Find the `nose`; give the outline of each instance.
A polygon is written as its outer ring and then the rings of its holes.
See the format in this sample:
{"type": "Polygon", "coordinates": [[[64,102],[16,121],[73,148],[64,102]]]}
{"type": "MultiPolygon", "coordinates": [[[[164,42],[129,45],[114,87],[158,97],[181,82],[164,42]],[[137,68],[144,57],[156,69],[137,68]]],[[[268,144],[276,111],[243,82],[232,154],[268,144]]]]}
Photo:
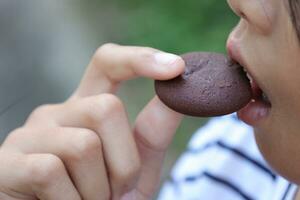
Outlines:
{"type": "Polygon", "coordinates": [[[263,35],[269,34],[272,30],[272,19],[275,17],[271,17],[274,15],[272,11],[272,3],[269,2],[271,1],[251,0],[227,0],[228,3],[230,7],[233,11],[235,13],[240,17],[241,17],[243,21],[247,22],[251,27],[255,27],[256,32],[260,34],[265,34],[263,35]]]}
{"type": "Polygon", "coordinates": [[[227,0],[227,2],[228,4],[235,14],[243,18],[246,18],[246,16],[242,9],[242,1],[244,0],[227,0]]]}

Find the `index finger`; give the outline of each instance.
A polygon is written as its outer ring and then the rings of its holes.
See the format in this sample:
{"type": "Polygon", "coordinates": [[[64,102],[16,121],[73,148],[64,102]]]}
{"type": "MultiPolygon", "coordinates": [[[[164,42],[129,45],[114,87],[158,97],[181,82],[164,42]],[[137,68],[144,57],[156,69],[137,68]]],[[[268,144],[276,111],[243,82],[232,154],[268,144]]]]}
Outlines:
{"type": "Polygon", "coordinates": [[[95,95],[102,93],[112,93],[116,92],[117,87],[121,81],[131,79],[140,76],[160,80],[165,80],[173,78],[180,74],[184,71],[184,61],[178,56],[173,54],[167,53],[148,47],[124,46],[113,44],[105,44],[98,49],[94,55],[85,73],[79,86],[74,93],[72,97],[83,97],[95,95]]]}

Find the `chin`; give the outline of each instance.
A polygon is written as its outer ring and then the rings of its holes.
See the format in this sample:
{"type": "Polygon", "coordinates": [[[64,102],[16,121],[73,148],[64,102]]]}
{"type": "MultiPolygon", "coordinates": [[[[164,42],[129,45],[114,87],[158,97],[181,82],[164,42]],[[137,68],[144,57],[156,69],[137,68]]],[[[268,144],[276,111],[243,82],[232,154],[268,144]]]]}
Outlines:
{"type": "MultiPolygon", "coordinates": [[[[268,128],[265,129],[260,127],[257,127],[254,129],[256,142],[259,149],[264,158],[271,168],[278,174],[291,182],[296,183],[294,184],[300,185],[300,157],[298,152],[300,152],[300,145],[296,145],[298,149],[293,148],[293,144],[288,145],[283,138],[281,141],[279,136],[283,133],[277,129],[278,131],[274,130],[277,128],[271,128],[272,130],[268,128]]],[[[268,127],[273,127],[271,126],[265,126],[268,127]]]]}

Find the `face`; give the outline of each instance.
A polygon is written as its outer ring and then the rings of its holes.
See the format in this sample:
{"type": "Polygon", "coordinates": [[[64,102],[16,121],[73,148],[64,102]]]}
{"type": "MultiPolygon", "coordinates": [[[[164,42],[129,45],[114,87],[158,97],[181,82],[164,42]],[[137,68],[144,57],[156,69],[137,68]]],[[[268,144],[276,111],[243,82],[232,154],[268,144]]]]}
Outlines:
{"type": "Polygon", "coordinates": [[[288,4],[282,0],[254,0],[250,1],[236,0],[228,0],[229,5],[235,13],[241,17],[240,21],[228,38],[227,45],[229,55],[243,66],[251,77],[251,82],[254,98],[247,106],[238,112],[239,118],[254,127],[256,140],[259,147],[262,153],[271,166],[281,174],[295,183],[300,184],[300,45],[290,16],[288,4]]]}

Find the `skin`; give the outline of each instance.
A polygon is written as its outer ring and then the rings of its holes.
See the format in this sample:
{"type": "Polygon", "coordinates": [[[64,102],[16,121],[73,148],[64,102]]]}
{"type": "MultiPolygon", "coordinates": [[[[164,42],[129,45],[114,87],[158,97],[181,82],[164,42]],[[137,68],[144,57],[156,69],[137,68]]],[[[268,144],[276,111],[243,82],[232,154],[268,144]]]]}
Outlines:
{"type": "MultiPolygon", "coordinates": [[[[286,178],[300,185],[300,159],[299,155],[300,149],[300,137],[299,133],[300,127],[300,103],[299,105],[300,92],[299,88],[300,82],[299,76],[300,72],[300,48],[298,39],[290,18],[287,2],[279,0],[257,0],[253,1],[227,0],[230,6],[241,18],[239,23],[232,32],[228,40],[228,46],[232,41],[236,44],[247,66],[247,69],[270,99],[272,106],[266,112],[259,109],[255,110],[258,112],[262,111],[263,113],[260,119],[250,124],[254,126],[256,141],[263,155],[273,168],[286,178]]],[[[250,115],[256,115],[255,111],[250,115]]]]}
{"type": "Polygon", "coordinates": [[[68,100],[60,104],[41,106],[32,112],[24,126],[12,132],[1,146],[0,153],[0,199],[7,200],[23,199],[30,200],[76,200],[83,199],[88,200],[125,199],[151,199],[159,185],[160,174],[165,153],[182,118],[181,115],[169,109],[155,97],[145,107],[139,114],[133,127],[129,124],[125,107],[115,93],[121,82],[139,76],[162,80],[172,78],[182,73],[184,69],[184,62],[180,57],[162,52],[151,48],[121,46],[113,44],[106,44],[99,48],[94,55],[78,88],[68,100]]]}
{"type": "MultiPolygon", "coordinates": [[[[184,62],[178,57],[150,48],[121,46],[113,44],[106,44],[98,49],[90,62],[79,86],[70,98],[60,104],[42,106],[33,111],[24,125],[10,134],[0,148],[0,199],[9,200],[61,200],[131,199],[151,199],[159,184],[160,174],[165,153],[181,120],[182,116],[166,107],[155,96],[139,114],[133,127],[128,122],[125,106],[115,94],[117,89],[121,82],[139,76],[162,80],[173,78],[184,71],[184,62]]],[[[300,152],[300,137],[298,133],[300,129],[300,106],[298,102],[300,95],[298,88],[300,84],[300,53],[299,44],[291,22],[287,8],[283,1],[277,0],[246,1],[238,0],[227,0],[233,11],[242,17],[240,22],[230,35],[228,42],[237,45],[247,65],[247,69],[268,96],[272,105],[254,124],[256,140],[263,154],[270,164],[280,173],[296,183],[300,184],[300,159],[297,153],[300,152]]],[[[257,115],[255,109],[252,114],[257,115]]]]}

